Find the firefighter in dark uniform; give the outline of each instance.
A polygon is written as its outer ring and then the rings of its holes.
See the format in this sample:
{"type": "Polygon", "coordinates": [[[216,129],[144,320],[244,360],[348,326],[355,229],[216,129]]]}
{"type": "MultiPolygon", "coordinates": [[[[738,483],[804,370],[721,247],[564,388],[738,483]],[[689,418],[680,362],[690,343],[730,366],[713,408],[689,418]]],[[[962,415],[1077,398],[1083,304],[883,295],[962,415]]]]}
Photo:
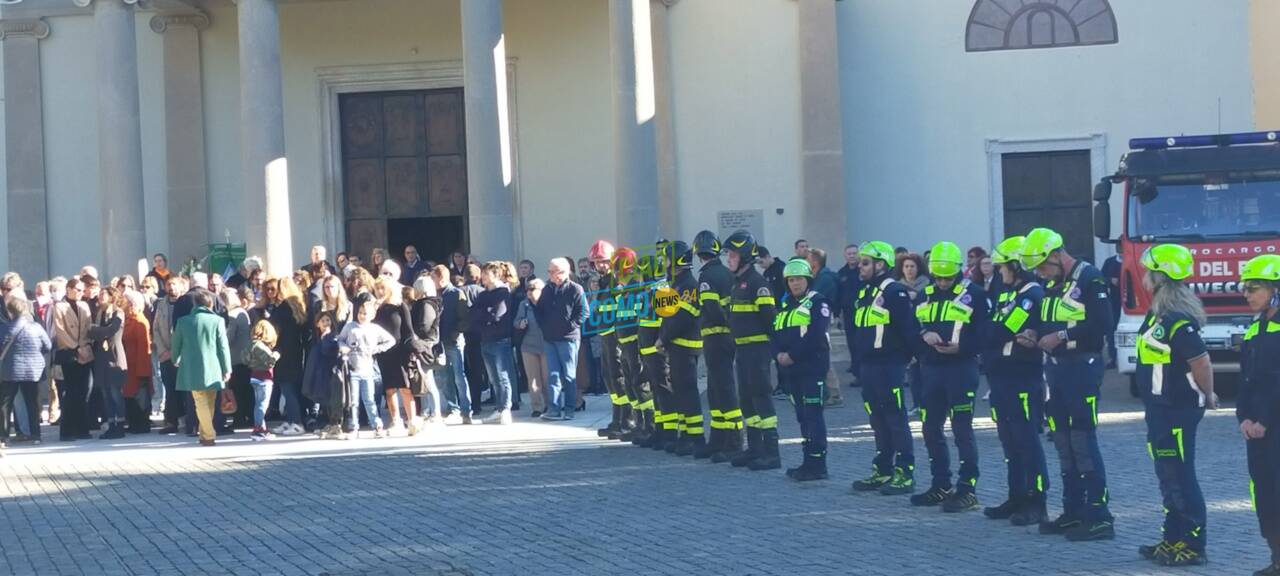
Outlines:
{"type": "Polygon", "coordinates": [[[616,273],[616,289],[617,309],[615,323],[618,339],[627,406],[630,416],[630,425],[616,439],[628,443],[635,439],[648,437],[651,424],[644,419],[645,404],[651,405],[652,397],[647,385],[644,381],[639,357],[638,332],[638,320],[646,313],[647,301],[641,277],[637,270],[638,257],[635,251],[624,246],[615,252],[614,267],[616,273]]]}
{"type": "Polygon", "coordinates": [[[736,275],[730,298],[729,327],[735,343],[735,368],[740,400],[747,431],[747,449],[730,460],[733,466],[759,470],[781,468],[778,446],[777,418],[772,402],[769,372],[773,360],[769,352],[769,334],[773,327],[776,304],[774,296],[765,279],[753,266],[758,254],[756,242],[749,232],[738,230],[725,240],[725,246],[728,251],[728,268],[736,275]]]}
{"type": "Polygon", "coordinates": [[[694,458],[711,458],[712,462],[726,462],[742,451],[742,438],[743,420],[733,370],[735,350],[728,320],[731,292],[734,285],[733,274],[724,266],[719,257],[722,247],[719,239],[710,231],[704,230],[696,234],[692,248],[702,265],[699,271],[698,297],[701,314],[699,323],[707,374],[707,398],[711,419],[710,441],[694,452],[694,458]]]}
{"type": "Polygon", "coordinates": [[[892,278],[892,271],[896,260],[893,247],[881,240],[864,243],[860,250],[859,273],[864,282],[853,307],[856,352],[859,356],[860,378],[864,403],[875,438],[876,452],[871,476],[853,483],[854,491],[878,491],[886,496],[914,493],[914,451],[903,395],[907,362],[913,357],[921,337],[921,330],[906,287],[892,278]]]}
{"type": "Polygon", "coordinates": [[[1272,560],[1268,567],[1255,572],[1253,576],[1280,576],[1280,255],[1264,255],[1252,259],[1244,265],[1241,275],[1248,305],[1258,315],[1245,334],[1242,347],[1241,382],[1237,400],[1237,417],[1246,442],[1251,493],[1262,536],[1269,544],[1272,560]]]}
{"type": "Polygon", "coordinates": [[[665,351],[670,370],[671,402],[666,409],[675,414],[681,423],[679,441],[673,451],[677,456],[689,456],[702,449],[705,444],[705,429],[697,376],[698,357],[703,345],[699,324],[701,310],[699,305],[698,284],[692,274],[693,252],[690,246],[681,240],[668,244],[666,261],[671,269],[671,281],[667,295],[678,298],[675,309],[663,318],[659,340],[660,350],[665,351]]]}
{"type": "Polygon", "coordinates": [[[599,289],[592,297],[591,325],[597,329],[602,347],[603,375],[612,406],[612,417],[609,425],[596,431],[599,436],[615,439],[626,429],[630,416],[630,409],[624,382],[616,331],[614,327],[617,301],[614,292],[616,277],[612,267],[615,249],[608,241],[600,240],[593,244],[588,253],[588,258],[599,277],[599,289]]]}
{"type": "Polygon", "coordinates": [[[978,453],[973,427],[973,414],[979,381],[977,355],[981,348],[988,312],[987,297],[981,287],[963,278],[964,253],[955,243],[944,241],[933,245],[928,267],[935,283],[925,288],[916,309],[916,315],[922,326],[921,373],[923,380],[923,405],[920,410],[924,438],[929,456],[932,479],[930,490],[910,498],[913,506],[941,505],[944,512],[955,513],[973,509],[979,506],[975,491],[978,477],[978,453]],[[943,427],[949,417],[959,458],[957,482],[952,488],[949,451],[943,427]]]}
{"type": "Polygon", "coordinates": [[[637,342],[642,378],[648,386],[649,395],[639,407],[643,421],[650,425],[649,435],[633,438],[632,443],[639,446],[674,451],[677,439],[675,434],[668,436],[662,431],[659,414],[665,422],[671,403],[671,384],[669,379],[666,355],[657,345],[660,330],[663,319],[655,310],[656,293],[668,285],[665,258],[666,241],[660,239],[655,245],[655,252],[651,255],[640,255],[636,268],[643,286],[642,291],[649,303],[637,322],[637,342]]]}
{"type": "Polygon", "coordinates": [[[1038,348],[1038,335],[1044,291],[1034,274],[1021,268],[1019,259],[1026,237],[1014,236],[1004,240],[993,251],[992,262],[1000,270],[1003,292],[988,297],[995,301],[982,355],[990,391],[990,409],[1002,446],[1007,469],[1008,499],[1000,505],[983,509],[988,518],[1010,521],[1015,526],[1037,525],[1047,519],[1045,498],[1048,482],[1045,454],[1040,439],[1044,414],[1043,352],[1038,348]]]}
{"type": "Polygon", "coordinates": [[[1105,364],[1102,355],[1105,334],[1110,330],[1111,314],[1106,280],[1094,266],[1073,257],[1063,249],[1063,238],[1055,230],[1037,228],[1028,233],[1021,258],[1024,268],[1035,270],[1045,282],[1046,295],[1041,308],[1042,330],[1039,336],[1039,347],[1048,354],[1045,371],[1050,396],[1046,404],[1047,419],[1061,463],[1063,499],[1063,512],[1057,519],[1040,523],[1040,533],[1065,535],[1071,541],[1114,539],[1114,519],[1109,511],[1106,475],[1097,435],[1097,410],[1105,364]]]}
{"type": "Polygon", "coordinates": [[[827,333],[833,311],[824,296],[810,289],[813,275],[808,262],[797,259],[787,263],[783,273],[787,286],[787,293],[783,296],[770,339],[773,354],[791,386],[790,394],[801,430],[803,459],[801,466],[786,470],[787,476],[798,481],[822,480],[828,477],[826,462],[827,446],[827,433],[823,410],[825,379],[830,368],[830,345],[827,333]]]}
{"type": "Polygon", "coordinates": [[[1152,303],[1138,335],[1135,379],[1144,402],[1148,452],[1154,462],[1165,514],[1161,541],[1154,546],[1140,546],[1138,554],[1163,566],[1202,566],[1206,561],[1206,504],[1195,473],[1196,435],[1206,408],[1216,408],[1211,365],[1205,344],[1199,334],[1200,327],[1206,320],[1202,302],[1188,285],[1182,283],[1194,270],[1193,255],[1187,248],[1174,244],[1162,244],[1148,248],[1139,261],[1146,269],[1142,284],[1152,295],[1152,303]]]}

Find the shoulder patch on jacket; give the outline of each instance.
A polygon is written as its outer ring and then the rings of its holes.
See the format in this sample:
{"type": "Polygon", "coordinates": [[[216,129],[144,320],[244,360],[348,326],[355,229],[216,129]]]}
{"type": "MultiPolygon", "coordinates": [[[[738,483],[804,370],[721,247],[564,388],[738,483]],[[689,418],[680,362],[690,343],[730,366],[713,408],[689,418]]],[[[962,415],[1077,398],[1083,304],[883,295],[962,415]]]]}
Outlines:
{"type": "Polygon", "coordinates": [[[757,296],[762,297],[767,297],[772,295],[770,289],[767,287],[760,287],[757,292],[757,296]]]}

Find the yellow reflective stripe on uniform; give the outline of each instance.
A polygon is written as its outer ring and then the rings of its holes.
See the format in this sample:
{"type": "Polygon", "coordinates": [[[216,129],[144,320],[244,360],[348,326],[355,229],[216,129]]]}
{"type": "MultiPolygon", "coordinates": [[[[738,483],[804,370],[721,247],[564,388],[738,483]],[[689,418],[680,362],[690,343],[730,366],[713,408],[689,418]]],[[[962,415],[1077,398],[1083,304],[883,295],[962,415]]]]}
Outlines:
{"type": "Polygon", "coordinates": [[[731,304],[731,312],[755,312],[759,310],[759,305],[753,303],[749,304],[731,304]]]}
{"type": "Polygon", "coordinates": [[[758,429],[777,429],[777,416],[769,416],[771,417],[758,418],[754,427],[758,429]]]}
{"type": "Polygon", "coordinates": [[[1087,404],[1089,404],[1092,414],[1092,420],[1094,425],[1096,426],[1098,422],[1097,405],[1097,396],[1087,396],[1085,399],[1087,404]]]}
{"type": "Polygon", "coordinates": [[[719,294],[714,292],[706,291],[702,291],[699,295],[699,302],[704,303],[710,301],[714,301],[719,302],[720,298],[719,294]]]}
{"type": "Polygon", "coordinates": [[[756,427],[761,419],[759,416],[750,416],[745,419],[745,423],[748,427],[752,428],[756,427]]]}
{"type": "Polygon", "coordinates": [[[742,410],[739,408],[724,412],[723,413],[723,418],[728,419],[726,420],[741,419],[742,417],[742,410]]]}
{"type": "Polygon", "coordinates": [[[1030,421],[1031,419],[1029,411],[1029,393],[1024,392],[1019,394],[1024,412],[1024,416],[1027,421],[1030,421]]]}
{"type": "Polygon", "coordinates": [[[644,410],[652,410],[654,407],[654,401],[652,399],[645,401],[636,403],[634,406],[635,409],[644,410]]]}
{"type": "Polygon", "coordinates": [[[738,425],[734,422],[731,422],[713,419],[710,425],[714,429],[736,429],[738,425]]]}
{"type": "Polygon", "coordinates": [[[705,336],[717,334],[730,334],[730,329],[726,326],[721,326],[717,327],[709,327],[701,329],[701,335],[705,337],[705,336]]]}
{"type": "Polygon", "coordinates": [[[735,338],[735,343],[740,345],[754,343],[768,343],[768,335],[761,335],[755,335],[735,338]]]}
{"type": "Polygon", "coordinates": [[[695,317],[700,317],[700,309],[687,301],[681,300],[678,305],[680,309],[684,310],[690,314],[695,317]]]}
{"type": "Polygon", "coordinates": [[[628,344],[634,342],[638,340],[638,334],[634,334],[626,336],[621,336],[617,339],[619,344],[628,344]]]}
{"type": "Polygon", "coordinates": [[[652,317],[647,319],[640,319],[637,324],[641,327],[654,328],[660,327],[662,322],[662,318],[653,319],[652,317]]]}
{"type": "Polygon", "coordinates": [[[657,346],[649,346],[647,347],[642,347],[639,351],[641,355],[650,355],[658,353],[657,346]]]}
{"type": "Polygon", "coordinates": [[[1015,307],[1009,314],[1008,318],[1005,319],[1004,326],[1012,333],[1016,334],[1020,332],[1025,323],[1029,318],[1029,313],[1021,307],[1015,307]]]}
{"type": "Polygon", "coordinates": [[[698,340],[693,340],[681,338],[673,338],[672,344],[686,348],[697,349],[701,349],[703,345],[702,341],[698,340]]]}
{"type": "Polygon", "coordinates": [[[611,395],[611,400],[612,404],[618,406],[623,406],[631,404],[629,400],[625,395],[618,395],[614,394],[616,395],[611,395]]]}
{"type": "Polygon", "coordinates": [[[754,302],[756,306],[776,306],[776,301],[774,297],[770,296],[761,296],[756,298],[755,302],[754,302]]]}
{"type": "Polygon", "coordinates": [[[610,335],[615,333],[615,329],[613,328],[609,328],[609,329],[599,332],[600,337],[601,336],[605,336],[610,335]]]}

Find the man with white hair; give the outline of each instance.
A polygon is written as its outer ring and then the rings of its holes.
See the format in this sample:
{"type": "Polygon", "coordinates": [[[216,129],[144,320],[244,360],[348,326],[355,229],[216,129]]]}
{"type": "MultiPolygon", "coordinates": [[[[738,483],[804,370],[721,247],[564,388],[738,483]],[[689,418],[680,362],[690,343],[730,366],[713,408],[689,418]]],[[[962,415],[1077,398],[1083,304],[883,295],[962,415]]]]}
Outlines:
{"type": "Polygon", "coordinates": [[[254,256],[250,256],[243,260],[237,272],[225,281],[225,286],[230,288],[237,289],[247,283],[254,272],[261,269],[263,264],[261,258],[254,256]]]}
{"type": "Polygon", "coordinates": [[[588,308],[584,290],[582,286],[570,279],[571,264],[566,258],[555,258],[550,261],[548,268],[548,285],[537,294],[529,295],[535,307],[535,314],[545,341],[545,354],[548,373],[547,384],[548,401],[547,410],[542,417],[548,420],[571,420],[577,407],[576,371],[580,332],[580,328],[587,318],[588,308]]]}

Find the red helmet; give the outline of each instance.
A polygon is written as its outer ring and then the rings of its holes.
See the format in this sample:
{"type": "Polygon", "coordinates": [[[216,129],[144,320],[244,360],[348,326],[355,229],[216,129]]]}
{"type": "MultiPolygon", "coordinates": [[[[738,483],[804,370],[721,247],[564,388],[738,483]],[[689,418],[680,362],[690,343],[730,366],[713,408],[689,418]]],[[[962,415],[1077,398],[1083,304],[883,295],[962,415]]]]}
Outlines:
{"type": "Polygon", "coordinates": [[[627,273],[634,270],[637,260],[637,255],[635,251],[627,247],[623,247],[615,250],[612,261],[614,270],[620,273],[627,273]]]}
{"type": "Polygon", "coordinates": [[[589,260],[593,261],[606,260],[611,260],[615,252],[613,245],[607,241],[603,240],[598,240],[593,244],[589,250],[588,255],[589,260]]]}

